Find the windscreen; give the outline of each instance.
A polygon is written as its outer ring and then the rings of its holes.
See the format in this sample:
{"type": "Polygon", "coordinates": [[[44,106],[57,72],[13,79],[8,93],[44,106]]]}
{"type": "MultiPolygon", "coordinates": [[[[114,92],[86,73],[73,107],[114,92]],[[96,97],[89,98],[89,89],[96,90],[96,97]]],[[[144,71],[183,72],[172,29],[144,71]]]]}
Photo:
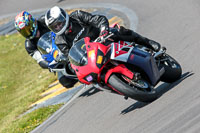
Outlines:
{"type": "Polygon", "coordinates": [[[86,45],[85,44],[84,39],[82,39],[80,40],[74,44],[71,48],[69,52],[69,59],[72,64],[76,66],[82,66],[86,65],[88,60],[87,57],[86,45]]]}
{"type": "Polygon", "coordinates": [[[52,43],[51,32],[48,32],[43,35],[42,34],[42,38],[41,36],[38,42],[37,45],[37,46],[39,50],[41,53],[42,54],[49,54],[51,51],[52,47],[52,43]]]}

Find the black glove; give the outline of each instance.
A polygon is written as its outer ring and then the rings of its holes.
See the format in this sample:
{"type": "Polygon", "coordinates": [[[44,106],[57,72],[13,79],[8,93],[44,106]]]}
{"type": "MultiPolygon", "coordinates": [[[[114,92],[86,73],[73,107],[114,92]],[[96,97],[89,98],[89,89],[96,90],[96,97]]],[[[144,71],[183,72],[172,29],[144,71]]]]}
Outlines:
{"type": "Polygon", "coordinates": [[[65,63],[63,62],[68,62],[68,58],[67,55],[61,54],[60,52],[59,56],[57,56],[55,60],[56,62],[60,62],[65,63]]]}
{"type": "Polygon", "coordinates": [[[120,40],[120,36],[118,34],[114,34],[110,37],[114,42],[118,42],[120,40]]]}
{"type": "Polygon", "coordinates": [[[109,27],[101,27],[101,31],[99,36],[105,38],[109,33],[109,27]]]}
{"type": "Polygon", "coordinates": [[[100,32],[100,36],[102,37],[106,37],[107,36],[109,32],[106,30],[104,30],[100,32]]]}

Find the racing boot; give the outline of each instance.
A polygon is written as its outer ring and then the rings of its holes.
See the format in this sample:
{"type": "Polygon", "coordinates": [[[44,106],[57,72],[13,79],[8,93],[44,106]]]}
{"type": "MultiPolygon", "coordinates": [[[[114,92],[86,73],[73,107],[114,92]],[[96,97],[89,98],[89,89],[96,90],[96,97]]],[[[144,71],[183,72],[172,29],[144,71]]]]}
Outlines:
{"type": "Polygon", "coordinates": [[[135,42],[140,45],[144,46],[156,52],[158,52],[160,50],[161,46],[158,42],[155,41],[142,36],[136,33],[135,34],[137,35],[135,39],[135,42]]]}
{"type": "Polygon", "coordinates": [[[161,46],[158,42],[151,40],[148,41],[148,42],[150,46],[150,47],[153,51],[158,52],[160,50],[161,46]]]}
{"type": "Polygon", "coordinates": [[[133,41],[138,44],[146,47],[153,50],[153,51],[158,52],[160,50],[161,46],[158,42],[155,41],[142,36],[139,34],[135,32],[132,32],[132,36],[134,40],[133,41]]]}
{"type": "Polygon", "coordinates": [[[127,29],[122,26],[121,25],[119,32],[119,34],[112,40],[118,40],[116,39],[130,42],[135,42],[135,43],[146,47],[153,50],[153,51],[158,52],[160,50],[161,46],[158,42],[152,40],[142,36],[142,35],[139,34],[133,31],[134,30],[127,29]]]}
{"type": "Polygon", "coordinates": [[[136,41],[137,44],[144,46],[154,51],[154,52],[158,52],[160,50],[161,46],[159,43],[153,40],[151,40],[147,38],[140,36],[139,36],[136,41]]]}

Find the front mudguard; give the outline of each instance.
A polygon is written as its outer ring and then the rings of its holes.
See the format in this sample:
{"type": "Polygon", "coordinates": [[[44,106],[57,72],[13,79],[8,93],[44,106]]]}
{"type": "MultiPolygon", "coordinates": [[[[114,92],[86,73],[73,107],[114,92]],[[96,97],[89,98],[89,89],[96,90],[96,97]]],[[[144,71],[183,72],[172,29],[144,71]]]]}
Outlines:
{"type": "Polygon", "coordinates": [[[114,73],[119,73],[126,76],[131,79],[133,79],[134,73],[132,72],[127,68],[126,67],[124,64],[121,64],[109,70],[108,71],[105,76],[105,82],[107,85],[109,77],[114,73]]]}

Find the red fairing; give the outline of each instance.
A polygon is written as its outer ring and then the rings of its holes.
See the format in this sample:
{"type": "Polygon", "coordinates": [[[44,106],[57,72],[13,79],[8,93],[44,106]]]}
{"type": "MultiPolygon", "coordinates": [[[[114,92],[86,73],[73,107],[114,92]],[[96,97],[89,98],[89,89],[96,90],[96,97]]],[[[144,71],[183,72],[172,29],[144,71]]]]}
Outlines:
{"type": "Polygon", "coordinates": [[[102,67],[103,68],[98,68],[96,64],[97,60],[97,55],[98,49],[102,51],[100,52],[103,52],[104,56],[105,56],[107,52],[110,48],[109,46],[106,46],[100,43],[97,42],[93,43],[95,42],[90,42],[90,38],[86,37],[84,41],[85,41],[86,45],[87,54],[88,58],[88,64],[84,66],[76,66],[72,64],[71,64],[73,69],[75,70],[78,78],[81,82],[86,84],[90,84],[90,82],[86,81],[84,78],[88,75],[92,73],[97,74],[99,78],[100,77],[99,74],[100,74],[102,69],[104,68],[102,67]]]}
{"type": "Polygon", "coordinates": [[[123,54],[128,53],[125,51],[123,51],[119,49],[123,46],[116,43],[115,45],[116,47],[115,46],[115,51],[118,51],[116,52],[115,53],[115,57],[116,57],[123,54]]]}
{"type": "Polygon", "coordinates": [[[108,79],[112,73],[120,73],[130,78],[131,79],[133,79],[134,74],[128,69],[124,66],[126,65],[121,64],[109,70],[106,74],[105,79],[105,83],[107,84],[108,79]]]}
{"type": "Polygon", "coordinates": [[[114,50],[112,54],[111,59],[113,59],[118,56],[121,55],[128,53],[127,51],[122,50],[122,49],[124,46],[129,47],[133,47],[127,44],[127,43],[123,41],[119,41],[118,43],[112,43],[115,45],[112,46],[114,50]]]}
{"type": "Polygon", "coordinates": [[[111,25],[112,28],[116,28],[120,29],[120,25],[117,23],[115,23],[111,25]]]}
{"type": "MultiPolygon", "coordinates": [[[[104,67],[107,63],[108,61],[99,68],[97,65],[98,50],[99,52],[100,50],[102,54],[103,53],[102,62],[103,60],[110,49],[111,47],[111,45],[107,46],[97,42],[90,42],[90,38],[88,37],[87,37],[83,40],[85,41],[87,53],[88,61],[87,65],[83,66],[76,66],[72,64],[71,64],[73,69],[74,69],[78,78],[81,82],[86,84],[90,84],[92,82],[88,82],[88,80],[86,80],[86,77],[91,74],[93,74],[97,75],[96,80],[99,81],[101,80],[100,77],[101,72],[104,67]]],[[[112,73],[120,73],[130,78],[131,80],[133,77],[133,73],[126,68],[125,65],[120,65],[116,67],[109,70],[106,75],[105,82],[107,83],[108,78],[109,78],[112,73]]],[[[127,51],[123,51],[121,48],[125,45],[127,45],[125,42],[121,41],[120,40],[120,44],[116,43],[113,44],[114,50],[111,55],[115,57],[114,58],[120,55],[128,53],[127,51]]],[[[92,81],[92,77],[93,79],[92,75],[91,77],[87,77],[92,81]]]]}

